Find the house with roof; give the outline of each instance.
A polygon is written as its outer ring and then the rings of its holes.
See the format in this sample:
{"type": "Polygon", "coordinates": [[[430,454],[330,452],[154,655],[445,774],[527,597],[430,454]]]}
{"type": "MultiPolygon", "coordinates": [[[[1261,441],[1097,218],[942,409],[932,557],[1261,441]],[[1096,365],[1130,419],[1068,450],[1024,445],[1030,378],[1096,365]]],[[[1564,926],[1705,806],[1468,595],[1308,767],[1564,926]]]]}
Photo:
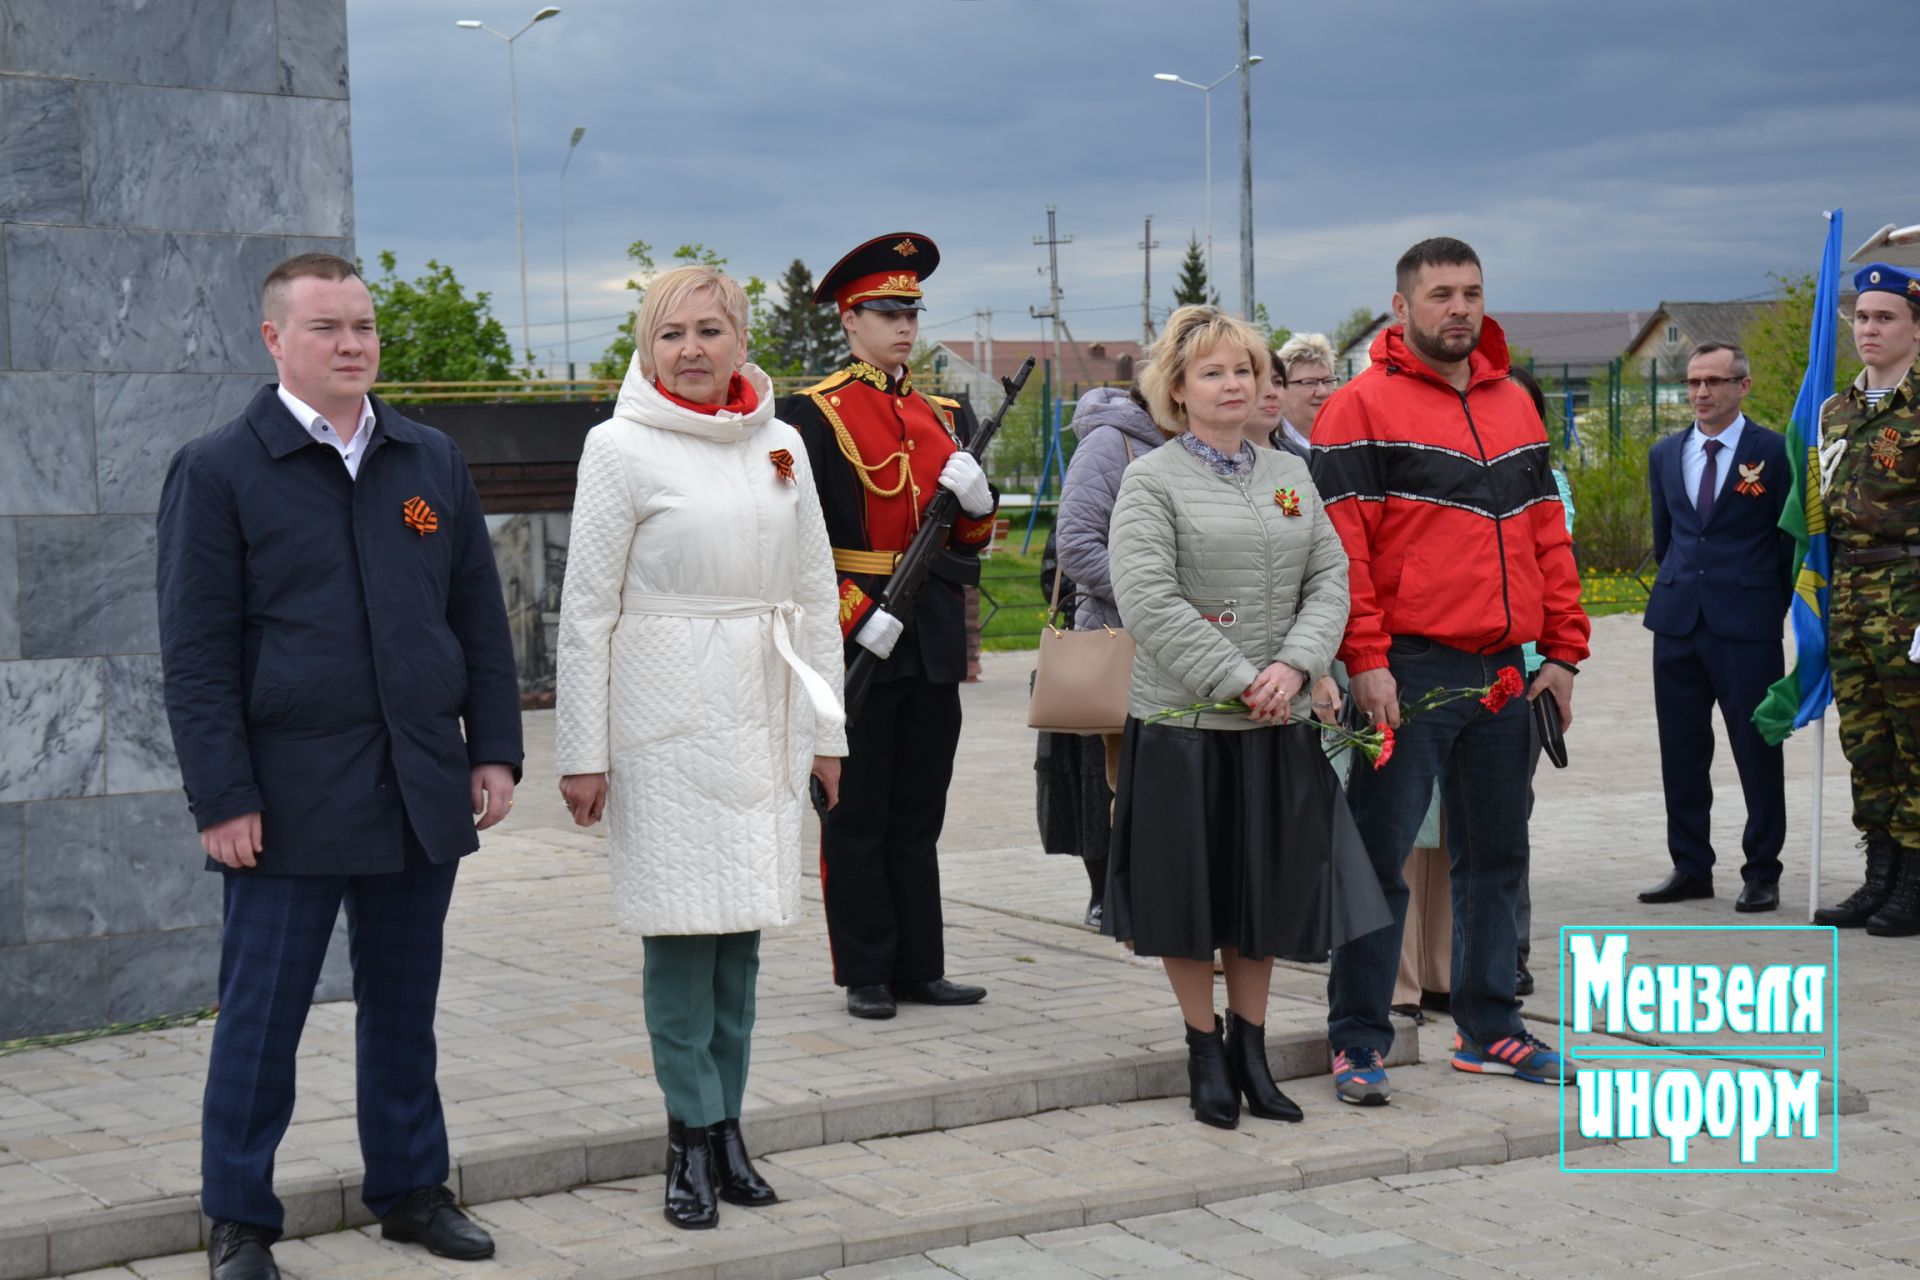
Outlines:
{"type": "MultiPolygon", "coordinates": [[[[1490,313],[1505,333],[1509,345],[1541,380],[1572,389],[1577,403],[1584,403],[1589,379],[1597,375],[1604,376],[1611,362],[1622,354],[1649,322],[1647,311],[1578,311],[1574,312],[1502,311],[1490,313]]],[[[1368,353],[1377,334],[1392,323],[1391,315],[1382,314],[1368,330],[1348,343],[1337,355],[1341,376],[1352,377],[1370,364],[1368,353]]]]}
{"type": "Polygon", "coordinates": [[[1684,378],[1687,359],[1694,348],[1707,341],[1739,345],[1745,330],[1773,304],[1765,299],[1722,302],[1663,301],[1644,321],[1625,349],[1626,358],[1644,370],[1655,370],[1663,381],[1670,379],[1677,385],[1684,378]]]}

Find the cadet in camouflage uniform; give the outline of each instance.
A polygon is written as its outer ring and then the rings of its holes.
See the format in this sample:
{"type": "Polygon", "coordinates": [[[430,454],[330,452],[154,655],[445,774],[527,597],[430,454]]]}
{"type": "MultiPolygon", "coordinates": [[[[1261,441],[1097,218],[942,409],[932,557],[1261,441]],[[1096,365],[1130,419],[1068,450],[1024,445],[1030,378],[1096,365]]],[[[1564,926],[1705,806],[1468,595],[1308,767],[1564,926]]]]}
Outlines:
{"type": "Polygon", "coordinates": [[[1887,264],[1872,264],[1857,273],[1853,337],[1866,368],[1852,386],[1826,403],[1821,419],[1823,488],[1833,560],[1830,604],[1829,655],[1843,748],[1851,766],[1855,825],[1865,834],[1866,883],[1840,905],[1816,912],[1816,923],[1865,928],[1870,935],[1920,935],[1920,668],[1914,648],[1920,628],[1920,366],[1920,279],[1887,264]]]}

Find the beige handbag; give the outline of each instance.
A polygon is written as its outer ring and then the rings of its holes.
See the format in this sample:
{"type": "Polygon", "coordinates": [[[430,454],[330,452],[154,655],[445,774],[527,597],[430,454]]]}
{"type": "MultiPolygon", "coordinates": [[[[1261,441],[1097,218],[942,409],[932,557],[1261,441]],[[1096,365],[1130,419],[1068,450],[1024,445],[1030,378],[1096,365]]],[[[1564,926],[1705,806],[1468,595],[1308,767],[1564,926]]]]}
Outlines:
{"type": "Polygon", "coordinates": [[[1060,582],[1065,573],[1057,569],[1045,628],[1041,634],[1031,692],[1028,727],[1045,732],[1076,734],[1117,734],[1124,728],[1135,643],[1125,631],[1105,626],[1097,631],[1060,630],[1054,623],[1059,610],[1060,582]]]}

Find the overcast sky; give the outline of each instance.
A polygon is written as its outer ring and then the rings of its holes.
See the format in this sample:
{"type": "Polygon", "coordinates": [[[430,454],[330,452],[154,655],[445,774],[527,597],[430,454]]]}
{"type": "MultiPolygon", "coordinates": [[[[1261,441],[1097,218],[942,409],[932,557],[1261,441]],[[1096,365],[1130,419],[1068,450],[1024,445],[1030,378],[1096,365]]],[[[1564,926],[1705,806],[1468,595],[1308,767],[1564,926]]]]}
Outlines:
{"type": "MultiPolygon", "coordinates": [[[[993,308],[996,337],[1038,334],[1028,307],[1046,305],[1045,206],[1057,205],[1065,311],[1078,338],[1139,336],[1143,218],[1154,214],[1153,305],[1163,315],[1187,235],[1206,235],[1202,93],[1151,78],[1163,70],[1208,83],[1238,61],[1236,0],[563,0],[562,12],[516,42],[530,309],[536,348],[561,340],[560,169],[572,127],[588,130],[565,179],[575,359],[597,356],[626,301],[626,244],[703,242],[729,258],[731,270],[775,280],[797,256],[818,274],[861,239],[906,228],[933,236],[944,258],[930,289],[927,336],[970,341],[974,308],[993,308]]],[[[1771,273],[1807,271],[1818,261],[1822,209],[1845,205],[1849,250],[1882,224],[1920,222],[1914,154],[1920,87],[1904,5],[1847,0],[1621,0],[1595,5],[1523,0],[1252,0],[1252,115],[1256,294],[1278,324],[1329,329],[1356,306],[1386,308],[1394,258],[1417,238],[1445,233],[1469,240],[1484,258],[1491,310],[1649,309],[1663,299],[1727,299],[1767,293],[1771,273]]],[[[517,342],[519,313],[505,44],[453,24],[470,17],[511,35],[540,7],[531,0],[348,0],[358,250],[366,261],[391,248],[410,277],[432,256],[483,290],[517,342]]],[[[1214,261],[1224,303],[1239,305],[1238,79],[1213,91],[1214,261]]]]}

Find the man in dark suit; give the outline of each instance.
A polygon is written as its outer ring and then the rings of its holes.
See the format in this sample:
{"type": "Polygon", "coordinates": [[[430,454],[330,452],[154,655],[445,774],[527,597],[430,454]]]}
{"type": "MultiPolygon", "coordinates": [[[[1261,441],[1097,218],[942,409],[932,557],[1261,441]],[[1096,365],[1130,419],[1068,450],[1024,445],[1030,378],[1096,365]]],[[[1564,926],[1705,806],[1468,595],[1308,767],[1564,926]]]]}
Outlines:
{"type": "Polygon", "coordinates": [[[1791,596],[1794,543],[1777,525],[1792,481],[1782,436],[1745,418],[1740,407],[1751,386],[1748,359],[1737,346],[1708,342],[1694,349],[1685,379],[1696,419],[1692,428],[1654,444],[1649,461],[1654,550],[1660,568],[1643,619],[1655,634],[1652,672],[1673,873],[1638,899],[1649,904],[1712,897],[1714,853],[1710,839],[1712,709],[1719,704],[1746,802],[1744,883],[1735,910],[1754,913],[1776,909],[1786,822],[1782,748],[1767,745],[1751,721],[1752,712],[1784,670],[1782,631],[1791,596]]]}
{"type": "Polygon", "coordinates": [[[482,512],[462,456],[448,439],[369,396],[380,356],[372,299],[352,262],[309,253],[280,264],[262,287],[263,336],[279,373],[237,419],[180,449],[169,468],[158,513],[158,595],[167,710],[188,798],[209,862],[225,879],[219,1007],[203,1108],[203,1210],[213,1222],[208,1261],[214,1280],[277,1278],[270,1250],[284,1223],[272,1186],[274,1154],[293,1112],[295,1053],[334,922],[344,902],[349,926],[357,1013],[358,1120],[365,1170],[361,1195],[389,1239],[422,1243],[440,1257],[489,1257],[493,1241],[453,1205],[445,1124],[435,1080],[434,1023],[445,917],[459,861],[509,809],[523,758],[517,684],[504,606],[482,512]]]}

